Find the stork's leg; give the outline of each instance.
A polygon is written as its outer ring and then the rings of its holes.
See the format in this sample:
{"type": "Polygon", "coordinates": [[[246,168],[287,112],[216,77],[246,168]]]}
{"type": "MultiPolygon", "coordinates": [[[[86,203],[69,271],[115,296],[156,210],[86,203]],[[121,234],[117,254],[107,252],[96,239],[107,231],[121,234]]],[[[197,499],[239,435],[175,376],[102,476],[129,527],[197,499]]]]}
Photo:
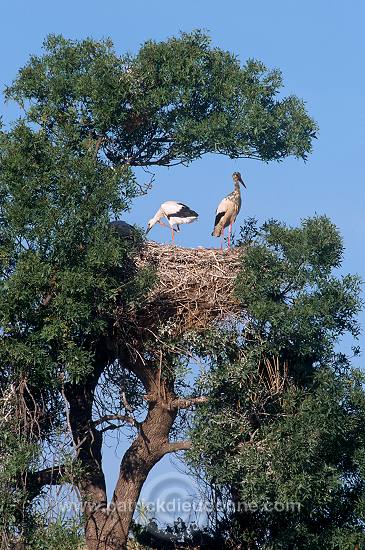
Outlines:
{"type": "Polygon", "coordinates": [[[174,244],[174,231],[173,227],[171,227],[172,237],[172,244],[174,244]]]}
{"type": "Polygon", "coordinates": [[[223,226],[221,233],[221,248],[220,246],[221,251],[223,251],[223,247],[224,233],[224,229],[225,229],[223,226]]]}
{"type": "Polygon", "coordinates": [[[170,226],[166,224],[160,220],[158,222],[161,226],[165,227],[169,227],[170,226]]]}
{"type": "Polygon", "coordinates": [[[232,222],[229,226],[228,237],[228,248],[230,251],[230,242],[232,241],[230,241],[232,229],[232,222]]]}

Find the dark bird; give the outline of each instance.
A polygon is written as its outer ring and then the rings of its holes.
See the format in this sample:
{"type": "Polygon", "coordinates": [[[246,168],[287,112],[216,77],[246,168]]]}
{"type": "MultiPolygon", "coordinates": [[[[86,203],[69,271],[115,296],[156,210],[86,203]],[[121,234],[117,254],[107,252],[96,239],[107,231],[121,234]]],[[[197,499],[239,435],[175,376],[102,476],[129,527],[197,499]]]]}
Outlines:
{"type": "Polygon", "coordinates": [[[172,235],[172,242],[174,242],[174,231],[180,231],[179,225],[191,223],[197,220],[198,214],[186,205],[182,203],[174,201],[167,201],[162,204],[152,219],[149,220],[147,227],[146,234],[150,231],[153,226],[157,223],[165,227],[170,227],[172,235]],[[161,218],[167,219],[168,225],[162,222],[161,218]]]}
{"type": "Polygon", "coordinates": [[[228,249],[230,249],[230,238],[233,224],[235,221],[241,207],[241,199],[240,182],[246,189],[246,186],[241,177],[240,172],[234,172],[232,176],[234,183],[234,191],[224,198],[217,207],[213,233],[212,236],[221,237],[221,250],[223,246],[224,229],[229,226],[228,239],[228,249]]]}
{"type": "Polygon", "coordinates": [[[131,225],[124,221],[120,220],[110,221],[110,226],[114,228],[119,236],[123,238],[128,238],[133,237],[136,233],[136,229],[131,225]]]}

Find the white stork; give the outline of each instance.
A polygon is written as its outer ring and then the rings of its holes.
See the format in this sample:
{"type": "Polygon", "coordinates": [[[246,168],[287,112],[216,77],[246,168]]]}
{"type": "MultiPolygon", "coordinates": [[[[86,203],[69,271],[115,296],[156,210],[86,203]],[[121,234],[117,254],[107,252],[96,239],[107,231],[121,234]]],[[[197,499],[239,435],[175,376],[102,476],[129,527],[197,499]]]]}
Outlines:
{"type": "Polygon", "coordinates": [[[223,245],[224,229],[229,226],[228,239],[228,247],[230,250],[230,238],[233,224],[235,221],[241,207],[241,201],[240,182],[245,188],[246,186],[243,181],[239,172],[234,172],[232,176],[234,183],[234,191],[224,198],[217,207],[214,228],[211,236],[221,237],[221,250],[223,245]]]}
{"type": "Polygon", "coordinates": [[[152,219],[149,220],[147,227],[146,234],[150,231],[153,226],[157,223],[165,227],[170,227],[172,234],[172,242],[174,242],[174,231],[180,231],[180,224],[186,224],[191,223],[197,220],[198,214],[186,205],[182,203],[174,201],[167,201],[162,204],[152,219]],[[169,225],[167,225],[161,221],[161,218],[166,218],[169,225]],[[176,230],[174,227],[176,224],[176,230]]]}

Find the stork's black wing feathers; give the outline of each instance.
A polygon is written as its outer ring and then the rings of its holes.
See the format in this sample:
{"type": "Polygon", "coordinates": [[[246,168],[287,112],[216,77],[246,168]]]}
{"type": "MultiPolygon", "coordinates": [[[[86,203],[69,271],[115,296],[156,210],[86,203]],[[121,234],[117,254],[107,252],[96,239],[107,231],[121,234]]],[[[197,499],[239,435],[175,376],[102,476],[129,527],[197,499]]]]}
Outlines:
{"type": "Polygon", "coordinates": [[[189,217],[198,217],[198,213],[192,210],[186,205],[182,203],[178,203],[179,206],[181,206],[181,210],[180,208],[176,213],[172,214],[168,214],[167,217],[169,220],[171,217],[175,217],[177,216],[182,218],[189,217]]]}
{"type": "Polygon", "coordinates": [[[223,216],[224,216],[226,212],[224,211],[222,212],[217,213],[215,218],[214,227],[216,227],[219,222],[223,216]]]}

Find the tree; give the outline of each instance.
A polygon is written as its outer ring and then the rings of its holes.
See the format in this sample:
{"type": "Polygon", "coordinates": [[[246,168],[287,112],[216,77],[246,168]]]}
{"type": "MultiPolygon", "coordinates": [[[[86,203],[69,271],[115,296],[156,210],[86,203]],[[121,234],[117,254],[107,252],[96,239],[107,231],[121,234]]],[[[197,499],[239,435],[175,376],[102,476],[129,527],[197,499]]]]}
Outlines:
{"type": "Polygon", "coordinates": [[[210,373],[202,385],[211,398],[197,412],[193,434],[194,444],[190,459],[195,466],[203,470],[218,493],[234,503],[217,528],[227,529],[240,547],[246,549],[312,549],[321,547],[353,550],[355,543],[364,543],[365,468],[365,397],[363,372],[351,368],[348,358],[337,350],[340,336],[348,332],[357,338],[359,331],[356,316],[361,306],[359,280],[356,276],[338,276],[332,271],[340,266],[343,253],[342,241],[336,229],[326,217],[304,220],[300,228],[289,228],[272,220],[260,229],[250,222],[243,233],[247,249],[242,258],[242,271],[237,280],[237,295],[245,306],[247,315],[244,325],[227,332],[227,343],[214,353],[210,342],[206,350],[212,362],[210,373]]]}
{"type": "Polygon", "coordinates": [[[134,197],[147,190],[133,175],[132,167],[185,165],[208,152],[227,155],[231,158],[256,158],[264,161],[280,160],[290,155],[305,159],[317,129],[301,101],[295,97],[277,99],[282,83],[280,72],[267,70],[262,63],[250,59],[243,68],[233,55],[211,46],[208,37],[196,31],[160,43],[146,42],[136,56],[117,56],[110,41],[71,41],[59,36],[48,36],[42,56],[33,56],[6,91],[6,97],[17,102],[25,114],[12,128],[1,132],[0,197],[0,377],[3,400],[17,423],[5,425],[15,443],[10,445],[5,437],[0,452],[10,457],[2,485],[19,493],[20,504],[10,515],[28,543],[35,525],[31,503],[47,486],[70,482],[80,493],[85,511],[85,537],[89,549],[114,550],[125,546],[136,500],[150,469],[167,453],[189,448],[190,442],[169,440],[179,410],[192,407],[200,400],[180,393],[177,367],[182,358],[168,350],[159,361],[158,341],[141,342],[131,330],[127,332],[129,310],[138,310],[154,279],[152,270],[136,270],[134,258],[144,241],[137,233],[132,239],[120,239],[108,222],[128,209],[134,197]],[[126,425],[135,433],[133,443],[123,458],[112,502],[114,509],[108,512],[102,457],[103,438],[108,430],[117,430],[126,425]],[[59,447],[63,441],[63,450],[46,462],[43,451],[59,447]],[[20,440],[25,447],[22,461],[18,461],[17,445],[20,440]],[[65,423],[70,433],[61,434],[65,423]],[[67,447],[70,436],[74,448],[67,447]]]}
{"type": "Polygon", "coordinates": [[[135,57],[127,56],[119,57],[113,52],[111,41],[99,42],[89,40],[74,42],[58,36],[49,36],[44,45],[46,52],[42,57],[33,57],[6,92],[7,97],[15,100],[22,106],[28,105],[27,120],[40,126],[52,140],[69,142],[75,151],[84,152],[92,144],[104,160],[115,165],[144,166],[188,163],[206,153],[217,153],[227,155],[231,158],[254,158],[265,161],[282,159],[290,155],[305,159],[311,148],[311,143],[316,134],[316,125],[306,113],[303,102],[294,96],[281,99],[275,99],[283,85],[280,71],[269,71],[261,62],[249,60],[243,68],[235,56],[216,48],[211,48],[209,38],[199,31],[160,43],[146,42],[135,57]]]}

